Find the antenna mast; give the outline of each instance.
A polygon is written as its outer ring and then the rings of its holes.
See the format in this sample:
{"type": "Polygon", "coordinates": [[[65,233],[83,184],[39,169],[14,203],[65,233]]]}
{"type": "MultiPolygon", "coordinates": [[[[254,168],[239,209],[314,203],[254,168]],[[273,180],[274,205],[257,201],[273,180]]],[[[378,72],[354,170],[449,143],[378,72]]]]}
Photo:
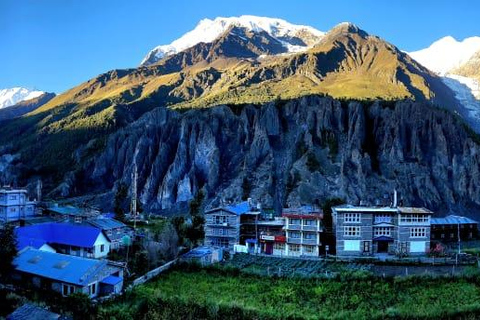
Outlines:
{"type": "Polygon", "coordinates": [[[134,167],[134,169],[132,175],[132,191],[131,208],[132,214],[134,218],[134,229],[136,229],[137,209],[137,177],[138,179],[137,170],[137,166],[135,162],[134,167]]]}

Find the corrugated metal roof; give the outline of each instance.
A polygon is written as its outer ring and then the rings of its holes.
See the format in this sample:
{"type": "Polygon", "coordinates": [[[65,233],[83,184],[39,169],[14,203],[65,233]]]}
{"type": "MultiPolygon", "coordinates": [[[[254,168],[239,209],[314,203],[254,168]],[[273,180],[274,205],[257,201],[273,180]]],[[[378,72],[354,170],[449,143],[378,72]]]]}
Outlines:
{"type": "Polygon", "coordinates": [[[46,240],[38,239],[31,239],[23,237],[18,237],[17,240],[17,248],[19,251],[25,248],[26,247],[31,247],[37,249],[39,249],[48,242],[44,241],[46,240]]]}
{"type": "Polygon", "coordinates": [[[32,319],[39,320],[55,320],[60,318],[60,315],[49,311],[41,307],[28,303],[27,303],[22,306],[18,308],[12,313],[5,318],[8,320],[28,320],[32,319]]]}
{"type": "Polygon", "coordinates": [[[109,218],[95,218],[97,219],[88,220],[87,223],[95,227],[97,227],[103,230],[108,230],[126,227],[127,226],[123,223],[117,220],[109,218]]]}
{"type": "Polygon", "coordinates": [[[240,215],[245,214],[251,211],[251,207],[248,201],[244,201],[237,204],[226,206],[225,209],[237,215],[240,215]]]}
{"type": "Polygon", "coordinates": [[[32,248],[28,248],[23,251],[22,250],[14,261],[15,270],[63,282],[84,286],[88,284],[91,278],[98,274],[101,270],[107,266],[106,260],[98,260],[42,251],[32,248]]]}
{"type": "Polygon", "coordinates": [[[66,215],[80,215],[84,214],[84,210],[81,209],[77,207],[69,206],[50,206],[52,207],[48,207],[48,210],[59,214],[66,215]]]}
{"type": "Polygon", "coordinates": [[[47,223],[41,224],[16,228],[15,231],[18,239],[24,243],[27,243],[33,241],[44,241],[47,243],[52,243],[89,248],[93,246],[96,240],[102,231],[98,228],[87,226],[64,223],[47,223]]]}
{"type": "Polygon", "coordinates": [[[474,224],[478,223],[478,222],[474,220],[467,217],[454,215],[449,215],[449,216],[442,218],[431,218],[431,224],[434,225],[439,225],[458,224],[474,224]]]}

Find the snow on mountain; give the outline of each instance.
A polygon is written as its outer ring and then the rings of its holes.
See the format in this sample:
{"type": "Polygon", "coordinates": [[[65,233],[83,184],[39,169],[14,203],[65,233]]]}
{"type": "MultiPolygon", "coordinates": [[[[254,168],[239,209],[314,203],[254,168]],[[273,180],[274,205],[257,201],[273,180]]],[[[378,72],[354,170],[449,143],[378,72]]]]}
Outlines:
{"type": "Polygon", "coordinates": [[[286,47],[289,52],[298,52],[304,50],[318,42],[324,35],[324,33],[310,26],[299,25],[295,25],[281,19],[245,15],[238,17],[218,17],[213,20],[209,19],[202,19],[195,28],[170,44],[158,46],[148,53],[141,63],[143,65],[152,63],[166,56],[171,55],[189,48],[201,42],[208,43],[213,41],[224,32],[232,25],[245,28],[254,32],[264,31],[281,42],[286,47]],[[302,43],[299,44],[299,38],[302,43]]]}
{"type": "Polygon", "coordinates": [[[34,90],[30,90],[25,88],[19,87],[13,87],[15,88],[0,89],[0,109],[8,107],[16,104],[21,101],[33,99],[45,93],[42,91],[34,90]]]}
{"type": "Polygon", "coordinates": [[[467,38],[462,41],[458,41],[451,36],[447,36],[433,43],[430,47],[417,51],[408,53],[410,56],[429,69],[441,75],[445,75],[451,70],[461,65],[466,62],[478,51],[480,51],[480,37],[473,37],[467,38]]]}

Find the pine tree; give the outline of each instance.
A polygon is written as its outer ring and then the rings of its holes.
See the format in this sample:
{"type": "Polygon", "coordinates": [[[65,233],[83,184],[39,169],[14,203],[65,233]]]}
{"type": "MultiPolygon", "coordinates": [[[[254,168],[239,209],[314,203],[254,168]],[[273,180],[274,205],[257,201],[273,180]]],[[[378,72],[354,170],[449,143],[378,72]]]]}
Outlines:
{"type": "Polygon", "coordinates": [[[118,220],[123,222],[125,219],[125,211],[123,207],[124,202],[127,198],[128,193],[128,189],[125,183],[121,182],[118,187],[115,195],[114,206],[115,218],[118,220]]]}
{"type": "Polygon", "coordinates": [[[0,279],[4,280],[8,279],[14,269],[13,260],[18,255],[16,236],[15,238],[14,227],[11,225],[5,224],[0,230],[0,279]]]}

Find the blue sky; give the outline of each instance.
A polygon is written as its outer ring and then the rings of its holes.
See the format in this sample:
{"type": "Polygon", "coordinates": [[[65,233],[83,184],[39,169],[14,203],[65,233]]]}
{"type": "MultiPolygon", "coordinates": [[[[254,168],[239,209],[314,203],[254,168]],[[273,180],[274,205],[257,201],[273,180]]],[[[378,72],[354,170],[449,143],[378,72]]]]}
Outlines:
{"type": "Polygon", "coordinates": [[[324,32],[343,20],[353,22],[368,32],[382,37],[404,50],[411,51],[426,47],[443,36],[451,35],[460,40],[475,35],[480,36],[480,1],[405,0],[383,1],[379,0],[281,1],[244,0],[240,1],[197,1],[171,0],[167,1],[79,0],[0,0],[0,88],[23,86],[48,91],[61,92],[106,71],[117,68],[136,67],[147,52],[157,45],[169,43],[194,27],[202,18],[214,18],[218,16],[235,16],[246,14],[282,18],[293,23],[310,25],[324,32]]]}

